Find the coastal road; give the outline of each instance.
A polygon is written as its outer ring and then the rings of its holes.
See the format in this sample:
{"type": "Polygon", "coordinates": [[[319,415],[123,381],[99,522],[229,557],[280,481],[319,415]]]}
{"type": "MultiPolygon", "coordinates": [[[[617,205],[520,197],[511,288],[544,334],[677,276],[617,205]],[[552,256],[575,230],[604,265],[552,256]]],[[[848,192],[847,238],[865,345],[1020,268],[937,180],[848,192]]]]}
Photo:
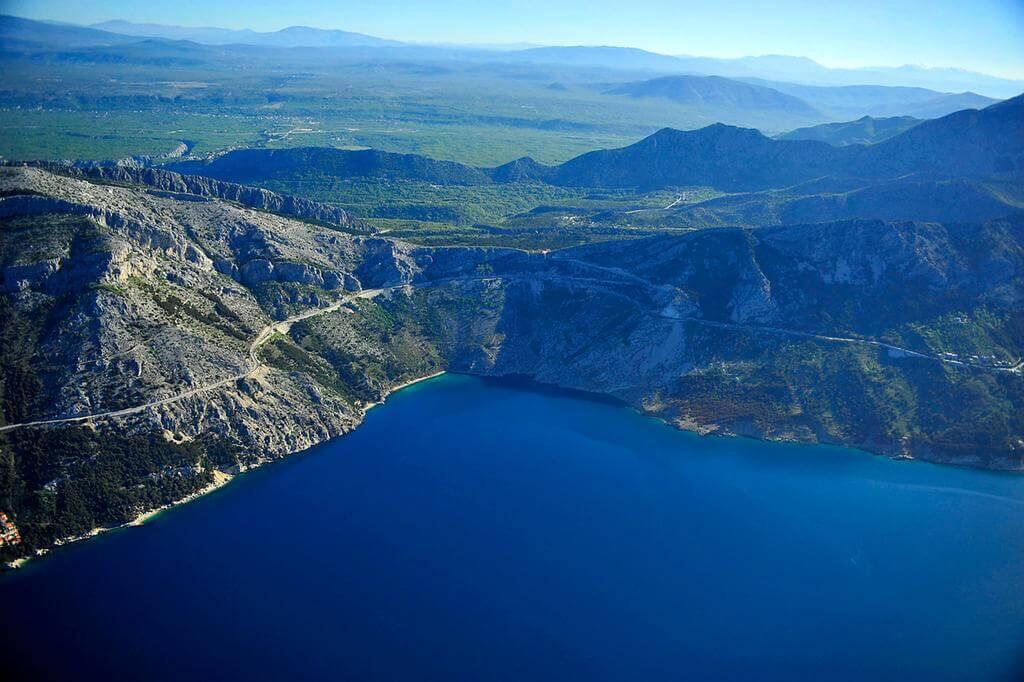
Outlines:
{"type": "MultiPolygon", "coordinates": [[[[367,289],[347,295],[328,306],[313,308],[266,326],[255,336],[248,349],[249,368],[229,377],[184,391],[175,395],[127,408],[80,416],[39,420],[0,426],[0,432],[29,427],[81,423],[104,419],[128,416],[224,387],[249,376],[263,365],[258,356],[258,351],[277,333],[286,334],[294,323],[336,311],[359,298],[372,298],[382,293],[405,288],[425,288],[461,281],[550,279],[606,288],[615,283],[591,278],[534,273],[528,276],[469,276],[445,278],[415,285],[406,283],[383,288],[367,289]]],[[[759,334],[780,335],[836,343],[872,346],[909,357],[984,370],[1021,374],[1024,370],[1024,357],[1009,367],[982,364],[919,352],[874,339],[838,336],[769,326],[720,322],[695,317],[675,316],[652,311],[619,292],[612,293],[635,304],[641,313],[678,323],[690,323],[710,327],[759,334]]],[[[657,289],[664,289],[666,285],[658,285],[618,268],[602,266],[575,259],[555,257],[553,259],[604,272],[657,289]]]]}
{"type": "MultiPolygon", "coordinates": [[[[901,347],[875,339],[839,336],[767,326],[720,322],[693,317],[672,316],[643,309],[644,313],[676,322],[688,322],[705,326],[742,331],[813,339],[828,342],[873,346],[912,357],[966,367],[1019,374],[1024,372],[1024,358],[1019,359],[1012,365],[1004,366],[976,363],[960,359],[929,354],[901,347]]],[[[654,289],[672,288],[667,285],[655,283],[616,267],[600,265],[577,259],[563,257],[557,254],[552,254],[551,259],[615,275],[654,289]]]]}
{"type": "Polygon", "coordinates": [[[127,408],[74,417],[47,419],[0,426],[0,432],[26,427],[81,423],[97,420],[134,415],[153,408],[172,403],[229,385],[249,376],[263,365],[258,358],[258,350],[276,333],[286,333],[293,323],[335,311],[357,298],[370,298],[386,290],[382,289],[367,289],[345,296],[329,306],[314,308],[268,325],[259,332],[250,345],[247,353],[250,365],[246,370],[226,378],[181,392],[175,395],[127,408]]]}

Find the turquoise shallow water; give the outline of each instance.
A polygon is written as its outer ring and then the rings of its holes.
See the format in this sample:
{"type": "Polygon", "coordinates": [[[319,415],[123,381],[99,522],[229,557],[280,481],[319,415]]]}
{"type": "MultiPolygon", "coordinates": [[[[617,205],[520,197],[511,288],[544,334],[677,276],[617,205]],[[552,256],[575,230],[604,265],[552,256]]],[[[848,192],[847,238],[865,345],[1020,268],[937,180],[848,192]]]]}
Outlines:
{"type": "Polygon", "coordinates": [[[5,670],[59,679],[228,679],[563,680],[791,679],[1010,680],[1024,674],[1024,477],[883,459],[850,450],[693,436],[606,401],[459,376],[444,376],[395,394],[353,434],[251,473],[210,496],[162,515],[143,527],[107,534],[0,578],[5,670]]]}

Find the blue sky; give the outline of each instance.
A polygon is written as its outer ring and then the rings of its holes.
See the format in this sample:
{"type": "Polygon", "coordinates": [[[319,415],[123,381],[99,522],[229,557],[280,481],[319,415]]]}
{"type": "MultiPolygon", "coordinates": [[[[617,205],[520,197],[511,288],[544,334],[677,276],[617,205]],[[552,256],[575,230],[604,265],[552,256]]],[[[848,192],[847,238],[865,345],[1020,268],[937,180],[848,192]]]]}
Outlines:
{"type": "Polygon", "coordinates": [[[1024,79],[1024,0],[843,0],[775,0],[771,2],[748,0],[511,0],[499,3],[482,0],[274,0],[174,0],[167,2],[112,0],[0,0],[0,11],[26,17],[90,23],[117,18],[142,22],[272,30],[295,24],[342,29],[409,41],[491,43],[524,42],[543,44],[600,44],[632,46],[670,54],[693,54],[724,57],[763,54],[807,55],[829,66],[900,65],[953,66],[1024,79]]]}

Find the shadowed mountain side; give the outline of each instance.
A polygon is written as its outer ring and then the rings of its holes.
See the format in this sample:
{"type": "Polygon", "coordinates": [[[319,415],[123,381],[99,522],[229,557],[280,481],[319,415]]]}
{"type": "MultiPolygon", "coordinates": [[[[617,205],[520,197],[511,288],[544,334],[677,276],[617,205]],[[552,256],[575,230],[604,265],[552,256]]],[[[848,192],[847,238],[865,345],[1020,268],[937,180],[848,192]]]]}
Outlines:
{"type": "Polygon", "coordinates": [[[797,129],[775,136],[780,140],[815,140],[829,143],[834,146],[845,146],[855,144],[873,144],[895,136],[922,122],[921,119],[908,116],[881,118],[865,116],[854,121],[825,124],[797,129]]]}
{"type": "Polygon", "coordinates": [[[953,177],[986,177],[994,175],[1024,173],[1024,95],[978,110],[964,110],[917,126],[876,145],[837,148],[821,142],[805,140],[772,140],[753,130],[717,125],[695,131],[665,129],[629,147],[588,153],[557,166],[546,180],[555,184],[579,186],[648,188],[690,185],[706,185],[730,191],[784,187],[828,175],[883,179],[921,172],[953,177]]]}
{"type": "Polygon", "coordinates": [[[980,177],[998,174],[1024,174],[1024,95],[1020,95],[979,110],[969,109],[918,125],[895,137],[867,148],[855,147],[853,166],[865,177],[891,177],[913,172],[935,172],[953,176],[980,177]]]}
{"type": "Polygon", "coordinates": [[[623,84],[609,90],[607,94],[622,95],[637,98],[663,98],[688,106],[722,107],[760,111],[777,111],[799,116],[820,117],[821,113],[805,101],[770,88],[714,76],[668,76],[655,79],[623,84]]]}
{"type": "Polygon", "coordinates": [[[490,170],[409,154],[396,154],[374,150],[348,151],[329,148],[257,149],[233,151],[208,161],[191,161],[167,165],[170,170],[242,183],[300,179],[305,175],[339,178],[358,177],[419,180],[439,184],[479,185],[492,182],[533,181],[569,187],[622,188],[647,189],[699,185],[733,192],[783,188],[829,176],[885,180],[920,172],[942,177],[984,178],[994,176],[1013,176],[1024,173],[1024,95],[978,110],[967,110],[920,124],[879,144],[838,147],[815,140],[779,140],[766,137],[756,130],[717,124],[691,132],[666,128],[627,147],[589,152],[557,166],[545,166],[525,157],[490,170]]]}
{"type": "Polygon", "coordinates": [[[280,149],[249,149],[230,152],[209,161],[191,161],[168,164],[167,169],[184,174],[199,175],[245,184],[278,179],[297,180],[304,175],[325,176],[338,178],[365,177],[420,180],[440,184],[454,184],[473,185],[490,183],[491,179],[480,169],[450,161],[440,161],[414,154],[399,154],[374,150],[343,150],[325,147],[280,149]]]}
{"type": "Polygon", "coordinates": [[[717,124],[697,131],[681,131],[665,129],[633,145],[621,149],[595,151],[573,159],[557,167],[549,180],[554,184],[571,186],[655,188],[669,186],[702,185],[730,191],[786,186],[817,177],[832,174],[846,159],[840,150],[824,143],[803,141],[788,142],[771,140],[755,130],[717,124]]]}
{"type": "MultiPolygon", "coordinates": [[[[859,181],[850,181],[858,187],[848,188],[839,180],[830,188],[824,180],[785,190],[730,195],[677,209],[671,213],[672,222],[697,227],[744,226],[753,227],[767,225],[833,221],[853,219],[914,220],[945,222],[965,222],[994,219],[1024,210],[1024,205],[1010,198],[982,182],[964,179],[938,180],[911,176],[907,178],[870,184],[859,181]]],[[[658,215],[652,222],[666,220],[666,216],[658,215]]]]}

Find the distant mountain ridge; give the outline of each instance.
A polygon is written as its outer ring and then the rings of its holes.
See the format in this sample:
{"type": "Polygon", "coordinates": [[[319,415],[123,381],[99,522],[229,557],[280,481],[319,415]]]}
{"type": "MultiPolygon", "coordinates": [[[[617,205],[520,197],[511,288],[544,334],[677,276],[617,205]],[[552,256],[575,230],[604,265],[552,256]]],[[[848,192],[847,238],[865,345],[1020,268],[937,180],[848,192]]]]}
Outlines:
{"type": "Polygon", "coordinates": [[[683,70],[677,58],[637,48],[612,46],[549,46],[505,53],[502,58],[509,61],[603,67],[637,71],[678,72],[683,70]]]}
{"type": "Polygon", "coordinates": [[[434,183],[475,185],[493,182],[536,181],[560,186],[647,189],[701,185],[733,192],[783,188],[829,176],[888,181],[911,173],[926,173],[941,178],[973,178],[1024,174],[1024,95],[980,110],[966,110],[919,124],[879,144],[837,147],[819,140],[768,138],[757,130],[717,124],[689,132],[665,128],[627,147],[589,152],[556,166],[546,166],[526,157],[489,170],[410,154],[395,154],[376,150],[350,151],[327,148],[255,149],[233,151],[208,161],[188,161],[168,165],[169,170],[239,183],[257,183],[277,179],[292,179],[307,172],[340,178],[367,177],[420,180],[434,183]]]}
{"type": "Polygon", "coordinates": [[[793,82],[813,86],[845,86],[850,85],[909,86],[949,92],[976,91],[995,97],[1010,97],[1024,90],[1024,80],[1007,79],[961,69],[947,68],[928,68],[912,66],[837,69],[826,67],[809,58],[780,55],[751,56],[731,59],[679,55],[671,56],[629,47],[595,46],[564,46],[536,48],[507,54],[505,58],[521,61],[599,66],[667,73],[719,76],[729,78],[755,78],[793,82]]]}
{"type": "Polygon", "coordinates": [[[169,164],[167,169],[188,175],[199,175],[241,184],[265,182],[277,179],[295,179],[296,175],[310,174],[340,178],[377,178],[417,180],[439,184],[471,185],[488,184],[493,181],[485,171],[457,162],[437,160],[422,155],[393,153],[376,150],[344,150],[325,147],[305,147],[301,148],[238,150],[224,154],[209,161],[188,161],[169,164]]]}
{"type": "Polygon", "coordinates": [[[969,92],[956,94],[937,92],[929,89],[883,86],[810,86],[759,79],[739,79],[716,76],[666,76],[621,84],[606,91],[609,95],[626,95],[636,98],[658,98],[672,101],[686,107],[705,108],[723,112],[734,111],[781,114],[787,117],[801,117],[831,122],[865,117],[888,117],[903,115],[919,118],[935,118],[968,108],[982,108],[1000,101],[969,92]]]}
{"type": "Polygon", "coordinates": [[[831,174],[842,158],[841,151],[825,143],[776,141],[766,137],[756,130],[717,124],[695,131],[682,131],[666,128],[628,147],[590,152],[570,160],[556,167],[547,181],[555,185],[647,189],[670,186],[701,185],[731,191],[786,186],[814,177],[831,174]]]}
{"type": "Polygon", "coordinates": [[[909,173],[933,173],[944,176],[973,177],[1024,173],[1024,95],[979,110],[964,110],[914,127],[901,134],[871,146],[857,145],[839,148],[816,140],[773,140],[752,129],[744,129],[718,124],[694,131],[664,129],[632,145],[619,149],[593,151],[541,173],[538,179],[561,185],[575,186],[652,188],[701,184],[728,191],[779,188],[830,175],[888,180],[909,173]]]}
{"type": "MultiPolygon", "coordinates": [[[[957,95],[916,88],[857,86],[846,88],[815,87],[751,78],[740,80],[718,76],[675,75],[622,83],[620,78],[627,73],[633,78],[643,74],[678,71],[675,58],[624,48],[542,48],[502,52],[406,45],[345,32],[295,27],[272,33],[199,28],[166,27],[109,22],[95,26],[129,32],[141,27],[137,35],[0,16],[0,56],[37,62],[92,64],[131,64],[195,68],[256,61],[264,68],[277,69],[286,60],[299,70],[327,59],[343,62],[411,64],[429,74],[451,73],[453,62],[466,69],[501,72],[529,65],[536,71],[570,68],[600,78],[607,95],[669,100],[682,106],[694,124],[717,121],[778,132],[825,122],[871,116],[910,115],[930,118],[968,107],[987,106],[995,101],[969,92],[957,95]]],[[[71,101],[87,103],[92,93],[83,93],[71,101]]],[[[548,84],[548,91],[568,89],[548,84]]]]}
{"type": "Polygon", "coordinates": [[[820,112],[803,100],[767,87],[746,83],[717,76],[692,76],[682,75],[664,77],[621,85],[609,90],[609,94],[629,96],[636,98],[665,98],[684,105],[706,106],[710,105],[762,111],[780,111],[790,114],[812,116],[821,116],[820,112]]]}
{"type": "MultiPolygon", "coordinates": [[[[937,118],[963,109],[988,107],[1000,100],[982,96],[972,92],[946,93],[919,87],[868,85],[818,86],[753,78],[741,79],[752,84],[765,86],[811,103],[820,110],[829,112],[837,121],[860,118],[866,115],[874,117],[888,117],[906,115],[922,118],[937,118]]],[[[1010,94],[1015,95],[1024,90],[1024,86],[1018,91],[1010,94]]]]}
{"type": "Polygon", "coordinates": [[[282,47],[310,47],[399,46],[401,42],[379,38],[363,34],[333,29],[324,29],[301,26],[294,26],[271,32],[259,32],[247,29],[236,30],[213,27],[193,27],[175,26],[115,20],[92,24],[91,28],[119,34],[176,40],[184,40],[211,45],[243,44],[282,47]]]}
{"type": "Polygon", "coordinates": [[[666,186],[703,185],[729,190],[750,190],[784,186],[833,173],[845,159],[844,151],[822,142],[773,140],[755,130],[717,124],[695,131],[662,130],[626,148],[589,152],[557,166],[546,166],[526,157],[492,169],[480,169],[454,162],[433,160],[427,157],[370,150],[355,151],[326,148],[247,149],[229,152],[208,161],[186,161],[169,164],[166,169],[181,173],[199,175],[240,184],[255,184],[277,180],[291,180],[308,175],[338,178],[383,178],[397,180],[416,180],[438,184],[477,185],[494,182],[537,181],[560,186],[651,189],[666,186]]]}
{"type": "Polygon", "coordinates": [[[0,15],[0,46],[10,49],[17,44],[48,44],[58,42],[64,47],[71,46],[83,47],[117,45],[138,42],[138,37],[119,34],[87,27],[41,22],[8,15],[0,15]]]}
{"type": "Polygon", "coordinates": [[[805,57],[777,55],[750,56],[731,59],[724,59],[678,55],[678,60],[690,71],[736,78],[758,78],[796,83],[812,86],[847,86],[862,85],[919,87],[949,92],[972,90],[996,97],[1009,97],[1024,91],[1024,80],[1002,78],[963,69],[938,67],[931,68],[912,65],[845,68],[831,68],[805,57]]]}
{"type": "Polygon", "coordinates": [[[651,190],[687,186],[708,186],[731,193],[723,197],[662,211],[627,216],[629,224],[701,227],[759,226],[858,219],[966,222],[1024,213],[1024,102],[1023,96],[980,110],[967,110],[933,121],[918,122],[909,130],[872,145],[855,144],[839,147],[820,140],[768,138],[755,130],[718,124],[694,131],[664,129],[627,147],[589,152],[556,166],[545,166],[527,156],[494,168],[479,168],[412,155],[316,148],[235,151],[208,161],[190,161],[169,165],[172,170],[230,181],[256,184],[319,178],[323,180],[354,178],[408,180],[451,185],[483,185],[491,183],[534,182],[566,187],[651,190]]]}
{"type": "Polygon", "coordinates": [[[781,140],[816,140],[826,142],[834,146],[845,146],[853,144],[873,144],[893,137],[922,122],[921,119],[907,116],[882,118],[864,116],[854,121],[830,123],[793,130],[775,137],[781,140]]]}
{"type": "MultiPolygon", "coordinates": [[[[493,50],[470,45],[432,47],[401,42],[353,32],[297,26],[270,32],[204,27],[185,27],[138,23],[116,20],[85,27],[49,24],[71,36],[71,29],[93,29],[112,35],[191,41],[208,45],[244,44],[271,47],[399,48],[416,51],[423,58],[437,57],[447,59],[462,56],[477,60],[547,64],[560,64],[668,74],[688,74],[743,79],[767,79],[816,86],[876,85],[881,86],[911,86],[947,92],[973,91],[992,97],[1010,97],[1024,90],[1024,80],[1003,78],[961,69],[911,66],[839,69],[826,67],[806,57],[779,55],[752,56],[730,59],[661,54],[637,48],[606,46],[552,46],[521,49],[493,50]]],[[[80,34],[70,43],[80,46],[98,40],[80,34]]],[[[899,112],[922,116],[924,112],[899,112]]],[[[5,20],[18,17],[0,17],[5,20]]]]}

